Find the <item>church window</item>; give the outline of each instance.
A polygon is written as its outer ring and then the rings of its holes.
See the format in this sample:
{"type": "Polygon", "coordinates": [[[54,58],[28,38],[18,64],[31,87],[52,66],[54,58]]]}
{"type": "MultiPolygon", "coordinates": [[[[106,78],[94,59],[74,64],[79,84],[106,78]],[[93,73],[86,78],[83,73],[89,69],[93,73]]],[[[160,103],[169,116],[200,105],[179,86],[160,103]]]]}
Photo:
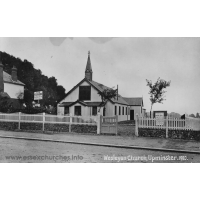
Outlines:
{"type": "Polygon", "coordinates": [[[81,116],[81,106],[75,106],[74,109],[75,107],[75,112],[74,112],[76,116],[81,116]]]}
{"type": "Polygon", "coordinates": [[[64,110],[64,114],[67,115],[69,114],[69,106],[66,106],[64,110]]]}
{"type": "Polygon", "coordinates": [[[80,86],[79,89],[79,100],[91,100],[91,86],[80,86]]]}
{"type": "Polygon", "coordinates": [[[92,109],[92,115],[97,115],[97,106],[93,106],[92,109]]]}

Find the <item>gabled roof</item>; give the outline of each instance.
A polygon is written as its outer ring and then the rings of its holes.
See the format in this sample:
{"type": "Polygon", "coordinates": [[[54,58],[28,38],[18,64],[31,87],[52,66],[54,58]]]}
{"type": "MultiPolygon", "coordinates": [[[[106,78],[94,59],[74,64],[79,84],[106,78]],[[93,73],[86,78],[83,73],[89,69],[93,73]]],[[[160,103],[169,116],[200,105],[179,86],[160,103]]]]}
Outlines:
{"type": "Polygon", "coordinates": [[[123,97],[124,101],[125,99],[127,103],[132,106],[141,106],[142,105],[143,107],[143,98],[141,97],[130,97],[132,98],[123,97]]]}
{"type": "MultiPolygon", "coordinates": [[[[93,86],[96,90],[101,92],[105,89],[112,89],[100,83],[93,81],[88,80],[88,79],[85,78],[82,80],[67,93],[63,99],[64,99],[80,85],[85,81],[89,84],[93,86]]],[[[118,101],[116,97],[115,100],[113,97],[110,101],[113,103],[117,103],[121,104],[128,105],[127,101],[124,100],[122,96],[118,94],[118,101]]],[[[84,103],[86,103],[85,101],[84,103]]]]}
{"type": "Polygon", "coordinates": [[[12,76],[7,73],[3,71],[3,80],[5,83],[9,83],[13,84],[22,85],[24,86],[25,84],[18,80],[17,81],[13,81],[11,77],[12,76]]]}

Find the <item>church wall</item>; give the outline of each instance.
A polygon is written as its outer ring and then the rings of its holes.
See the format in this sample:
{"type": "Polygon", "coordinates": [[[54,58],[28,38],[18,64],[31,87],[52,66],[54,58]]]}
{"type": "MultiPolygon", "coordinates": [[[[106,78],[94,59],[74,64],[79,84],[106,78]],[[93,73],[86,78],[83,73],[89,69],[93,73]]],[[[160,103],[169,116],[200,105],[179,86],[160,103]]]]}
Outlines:
{"type": "Polygon", "coordinates": [[[101,102],[102,100],[101,101],[101,97],[97,92],[97,90],[92,87],[91,90],[91,100],[97,102],[101,102]]]}
{"type": "Polygon", "coordinates": [[[126,107],[130,108],[129,107],[129,106],[119,104],[115,104],[116,107],[117,105],[117,109],[118,121],[123,121],[130,120],[130,116],[128,112],[128,109],[127,111],[127,115],[126,112],[126,107]],[[121,113],[119,116],[119,107],[121,107],[121,113]],[[122,110],[124,106],[124,115],[122,115],[122,110]]]}
{"type": "Polygon", "coordinates": [[[110,117],[114,116],[114,104],[113,104],[110,102],[108,100],[105,106],[106,110],[106,114],[105,112],[106,116],[110,117]]]}
{"type": "Polygon", "coordinates": [[[67,97],[63,99],[60,103],[65,102],[73,102],[77,101],[77,100],[79,96],[79,88],[78,87],[74,90],[72,90],[74,91],[70,93],[67,97]]]}

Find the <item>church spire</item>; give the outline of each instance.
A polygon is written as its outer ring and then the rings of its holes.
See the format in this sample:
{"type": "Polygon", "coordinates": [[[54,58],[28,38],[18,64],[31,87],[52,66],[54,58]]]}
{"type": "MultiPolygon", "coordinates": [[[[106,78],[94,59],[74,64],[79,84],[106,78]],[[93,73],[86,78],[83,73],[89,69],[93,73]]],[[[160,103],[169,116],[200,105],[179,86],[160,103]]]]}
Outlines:
{"type": "Polygon", "coordinates": [[[88,51],[88,58],[86,67],[85,72],[85,78],[89,79],[88,80],[92,81],[92,73],[93,75],[92,68],[90,58],[90,51],[88,51]]]}

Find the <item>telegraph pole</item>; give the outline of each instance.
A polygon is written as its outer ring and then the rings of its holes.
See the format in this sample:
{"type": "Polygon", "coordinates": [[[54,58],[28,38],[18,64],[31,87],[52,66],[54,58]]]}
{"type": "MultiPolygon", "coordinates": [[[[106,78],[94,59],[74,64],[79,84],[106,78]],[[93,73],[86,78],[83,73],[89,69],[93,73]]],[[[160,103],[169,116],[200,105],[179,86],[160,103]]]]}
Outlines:
{"type": "Polygon", "coordinates": [[[117,86],[117,101],[118,99],[118,84],[117,86]]]}

